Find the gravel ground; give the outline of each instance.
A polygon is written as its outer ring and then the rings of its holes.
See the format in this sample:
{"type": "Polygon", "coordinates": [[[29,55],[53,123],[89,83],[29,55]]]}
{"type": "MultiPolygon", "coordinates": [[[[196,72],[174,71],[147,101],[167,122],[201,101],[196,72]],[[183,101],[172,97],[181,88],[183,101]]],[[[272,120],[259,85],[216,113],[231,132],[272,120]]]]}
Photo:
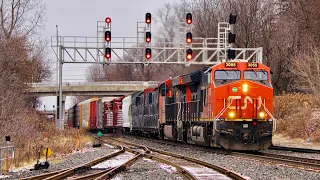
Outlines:
{"type": "Polygon", "coordinates": [[[183,178],[181,174],[174,167],[165,165],[149,159],[143,158],[138,160],[132,165],[131,165],[129,169],[118,174],[114,177],[113,176],[112,180],[140,180],[144,179],[161,180],[182,180],[183,178]]]}
{"type": "Polygon", "coordinates": [[[265,150],[261,152],[270,153],[283,155],[292,156],[306,158],[319,159],[320,161],[320,154],[314,153],[305,153],[293,152],[289,151],[277,150],[265,150]]]}
{"type": "Polygon", "coordinates": [[[4,179],[17,179],[31,176],[38,175],[42,173],[51,172],[80,165],[86,163],[103,156],[109,154],[118,150],[119,149],[115,149],[108,147],[102,147],[104,148],[95,149],[93,148],[85,149],[81,152],[77,152],[72,154],[67,157],[61,162],[57,164],[51,164],[50,159],[49,160],[50,166],[48,169],[44,170],[38,170],[34,171],[24,170],[12,173],[11,172],[12,176],[4,179]]]}
{"type": "Polygon", "coordinates": [[[225,167],[241,174],[251,179],[267,179],[296,180],[307,179],[320,180],[320,172],[309,171],[307,170],[294,168],[272,162],[255,160],[248,158],[243,158],[227,155],[217,154],[209,152],[205,152],[200,150],[196,150],[189,148],[168,145],[164,145],[152,140],[141,139],[135,138],[131,136],[127,136],[126,139],[133,143],[137,143],[156,148],[183,155],[188,156],[195,158],[220,166],[225,167]]]}

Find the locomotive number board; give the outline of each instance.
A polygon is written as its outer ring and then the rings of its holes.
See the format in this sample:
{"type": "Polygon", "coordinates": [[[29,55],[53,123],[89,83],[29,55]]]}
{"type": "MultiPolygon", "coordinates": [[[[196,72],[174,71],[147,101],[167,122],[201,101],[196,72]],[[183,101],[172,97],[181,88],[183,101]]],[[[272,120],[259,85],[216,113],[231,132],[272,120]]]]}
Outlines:
{"type": "Polygon", "coordinates": [[[225,65],[225,67],[237,67],[237,63],[235,62],[226,62],[225,65]]]}
{"type": "Polygon", "coordinates": [[[254,62],[248,62],[247,65],[248,68],[258,68],[258,63],[254,62]]]}

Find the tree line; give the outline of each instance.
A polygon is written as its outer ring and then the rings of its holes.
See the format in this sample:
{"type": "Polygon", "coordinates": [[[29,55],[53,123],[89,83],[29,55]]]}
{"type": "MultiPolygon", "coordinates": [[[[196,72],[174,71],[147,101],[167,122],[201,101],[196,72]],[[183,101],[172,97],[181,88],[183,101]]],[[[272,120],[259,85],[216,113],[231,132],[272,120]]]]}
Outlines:
{"type": "Polygon", "coordinates": [[[37,135],[35,119],[32,116],[34,109],[39,103],[38,99],[28,94],[30,83],[40,82],[50,77],[50,63],[45,55],[46,51],[46,42],[41,38],[39,33],[44,24],[45,16],[45,7],[41,0],[1,0],[0,9],[0,96],[0,144],[4,142],[4,136],[9,135],[14,136],[14,140],[21,143],[28,138],[34,139],[37,135]]]}

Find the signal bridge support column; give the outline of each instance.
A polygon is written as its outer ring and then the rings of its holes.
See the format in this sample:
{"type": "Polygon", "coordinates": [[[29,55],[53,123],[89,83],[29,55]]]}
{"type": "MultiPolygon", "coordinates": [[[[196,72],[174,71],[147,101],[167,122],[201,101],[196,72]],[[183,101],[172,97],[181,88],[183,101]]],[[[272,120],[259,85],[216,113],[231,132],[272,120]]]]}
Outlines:
{"type": "Polygon", "coordinates": [[[59,45],[59,98],[58,107],[59,105],[58,112],[59,110],[56,124],[59,129],[64,129],[64,117],[65,101],[65,97],[63,97],[62,90],[62,67],[63,63],[62,54],[63,49],[62,45],[59,45]]]}

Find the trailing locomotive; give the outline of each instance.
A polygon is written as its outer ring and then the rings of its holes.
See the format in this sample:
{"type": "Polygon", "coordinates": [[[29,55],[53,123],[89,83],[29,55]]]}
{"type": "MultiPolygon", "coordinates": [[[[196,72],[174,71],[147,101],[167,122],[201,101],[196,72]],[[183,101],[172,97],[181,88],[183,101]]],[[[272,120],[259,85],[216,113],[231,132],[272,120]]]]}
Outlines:
{"type": "Polygon", "coordinates": [[[205,68],[199,71],[169,79],[161,83],[156,88],[148,88],[143,91],[135,92],[125,97],[117,98],[102,99],[94,98],[78,104],[69,110],[68,117],[68,125],[88,128],[92,130],[101,129],[107,132],[121,129],[126,133],[139,134],[177,141],[181,141],[186,143],[217,147],[233,150],[260,150],[268,148],[271,144],[272,137],[276,121],[272,116],[273,112],[273,89],[271,84],[270,69],[266,66],[260,63],[250,62],[225,62],[214,66],[205,68]]]}

